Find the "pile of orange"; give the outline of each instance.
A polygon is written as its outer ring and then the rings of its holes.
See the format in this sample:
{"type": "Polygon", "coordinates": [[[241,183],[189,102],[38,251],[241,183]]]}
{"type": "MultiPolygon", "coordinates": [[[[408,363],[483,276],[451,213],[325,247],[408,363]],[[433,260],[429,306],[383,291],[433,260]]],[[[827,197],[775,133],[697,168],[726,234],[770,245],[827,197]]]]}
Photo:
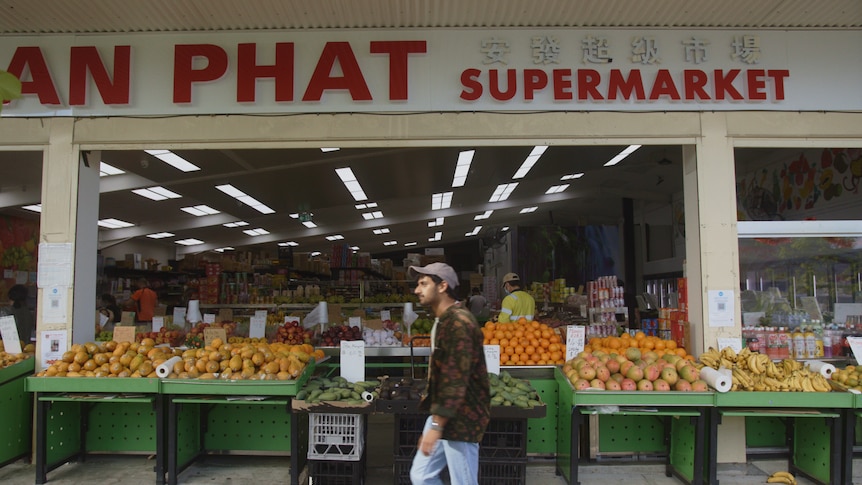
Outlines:
{"type": "Polygon", "coordinates": [[[595,337],[590,339],[584,350],[588,352],[599,350],[609,353],[615,353],[622,354],[628,348],[638,348],[643,351],[652,351],[660,357],[666,354],[674,354],[690,360],[696,360],[684,348],[679,346],[675,340],[665,340],[655,336],[648,336],[643,332],[638,331],[634,336],[624,333],[618,337],[614,336],[601,338],[595,337]]]}
{"type": "Polygon", "coordinates": [[[503,323],[486,322],[482,330],[484,337],[484,345],[499,345],[501,365],[561,365],[565,363],[565,357],[566,353],[565,344],[561,337],[553,328],[537,321],[530,321],[522,318],[515,322],[503,323]]]}

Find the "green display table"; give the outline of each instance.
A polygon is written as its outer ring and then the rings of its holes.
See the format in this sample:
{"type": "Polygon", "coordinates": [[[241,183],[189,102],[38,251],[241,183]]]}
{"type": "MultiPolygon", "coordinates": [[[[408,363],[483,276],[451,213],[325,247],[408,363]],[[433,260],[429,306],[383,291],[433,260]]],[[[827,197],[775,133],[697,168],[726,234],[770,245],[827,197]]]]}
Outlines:
{"type": "Polygon", "coordinates": [[[165,379],[161,381],[161,392],[167,401],[167,483],[173,485],[177,483],[179,473],[208,451],[220,451],[264,452],[275,454],[290,454],[290,484],[299,484],[299,471],[305,467],[307,441],[307,425],[301,423],[303,417],[291,411],[291,400],[314,371],[315,364],[308,365],[298,379],[287,381],[234,381],[181,379],[165,379]]]}
{"type": "Polygon", "coordinates": [[[657,418],[663,422],[665,439],[669,446],[666,462],[666,475],[675,476],[684,482],[699,485],[706,481],[706,438],[708,410],[713,406],[714,396],[713,392],[655,392],[593,391],[575,392],[559,367],[555,371],[555,378],[559,386],[558,432],[557,439],[557,469],[570,484],[578,484],[578,470],[581,428],[585,423],[585,417],[594,414],[621,416],[657,418]],[[608,408],[600,411],[601,406],[608,408]]]}
{"type": "Polygon", "coordinates": [[[85,461],[87,451],[128,452],[156,454],[156,483],[162,485],[165,479],[163,406],[157,378],[97,378],[27,377],[26,390],[35,394],[36,405],[36,484],[46,483],[48,472],[74,459],[85,461]]]}
{"type": "Polygon", "coordinates": [[[772,417],[782,419],[785,424],[789,449],[788,468],[791,473],[803,475],[817,483],[828,484],[838,484],[849,483],[851,462],[846,440],[848,424],[853,414],[853,409],[856,404],[854,395],[846,392],[817,393],[795,392],[729,392],[715,394],[715,407],[711,410],[709,460],[710,483],[717,484],[716,471],[716,453],[717,427],[724,417],[772,417]]]}
{"type": "Polygon", "coordinates": [[[31,448],[32,424],[32,397],[26,390],[26,377],[33,374],[35,359],[29,358],[0,370],[0,414],[3,418],[0,422],[0,467],[15,461],[29,453],[31,448]]]}

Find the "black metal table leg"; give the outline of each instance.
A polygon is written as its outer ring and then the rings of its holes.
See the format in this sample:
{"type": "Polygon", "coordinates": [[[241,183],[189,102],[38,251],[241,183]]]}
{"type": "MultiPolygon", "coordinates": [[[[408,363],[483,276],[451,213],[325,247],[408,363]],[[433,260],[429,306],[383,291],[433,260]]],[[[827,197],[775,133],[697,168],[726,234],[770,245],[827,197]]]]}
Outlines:
{"type": "Polygon", "coordinates": [[[717,408],[711,408],[710,411],[709,434],[708,467],[709,483],[712,485],[718,485],[719,483],[717,476],[717,428],[721,420],[721,416],[717,408]]]}

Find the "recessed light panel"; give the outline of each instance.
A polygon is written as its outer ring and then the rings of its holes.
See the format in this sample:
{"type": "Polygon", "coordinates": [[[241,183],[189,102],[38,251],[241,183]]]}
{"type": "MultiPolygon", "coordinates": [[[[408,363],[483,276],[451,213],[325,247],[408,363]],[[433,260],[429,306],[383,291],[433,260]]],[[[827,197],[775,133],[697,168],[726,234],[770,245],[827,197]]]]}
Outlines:
{"type": "Polygon", "coordinates": [[[194,238],[186,238],[188,239],[184,239],[175,241],[175,243],[182,245],[188,246],[204,244],[204,241],[199,240],[194,238]]]}
{"type": "Polygon", "coordinates": [[[219,214],[221,212],[206,205],[199,205],[197,206],[192,206],[181,208],[181,210],[198,217],[209,215],[219,214]]]}
{"type": "Polygon", "coordinates": [[[145,152],[168,164],[175,168],[184,172],[198,171],[200,168],[188,161],[168,150],[145,150],[145,152]]]}

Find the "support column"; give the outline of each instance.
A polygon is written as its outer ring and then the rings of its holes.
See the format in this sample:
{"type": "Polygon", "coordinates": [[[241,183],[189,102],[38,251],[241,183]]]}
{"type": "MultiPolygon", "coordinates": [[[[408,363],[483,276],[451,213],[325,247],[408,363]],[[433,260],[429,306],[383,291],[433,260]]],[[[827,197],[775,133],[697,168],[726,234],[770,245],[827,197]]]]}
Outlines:
{"type": "MultiPolygon", "coordinates": [[[[716,347],[718,337],[741,337],[739,297],[739,264],[736,210],[735,171],[732,142],[727,133],[727,122],[725,113],[701,113],[701,134],[695,146],[683,146],[685,216],[686,230],[686,276],[688,280],[689,315],[691,331],[692,354],[697,355],[710,346],[716,347]],[[732,291],[734,295],[734,321],[731,327],[710,327],[708,297],[710,290],[732,291]]],[[[728,463],[745,463],[745,433],[744,418],[725,418],[719,428],[717,461],[728,463]]]]}
{"type": "Polygon", "coordinates": [[[74,250],[74,309],[72,335],[74,342],[81,343],[95,341],[97,264],[99,197],[100,199],[99,182],[101,151],[80,152],[81,161],[78,165],[77,202],[77,215],[74,250]]]}

